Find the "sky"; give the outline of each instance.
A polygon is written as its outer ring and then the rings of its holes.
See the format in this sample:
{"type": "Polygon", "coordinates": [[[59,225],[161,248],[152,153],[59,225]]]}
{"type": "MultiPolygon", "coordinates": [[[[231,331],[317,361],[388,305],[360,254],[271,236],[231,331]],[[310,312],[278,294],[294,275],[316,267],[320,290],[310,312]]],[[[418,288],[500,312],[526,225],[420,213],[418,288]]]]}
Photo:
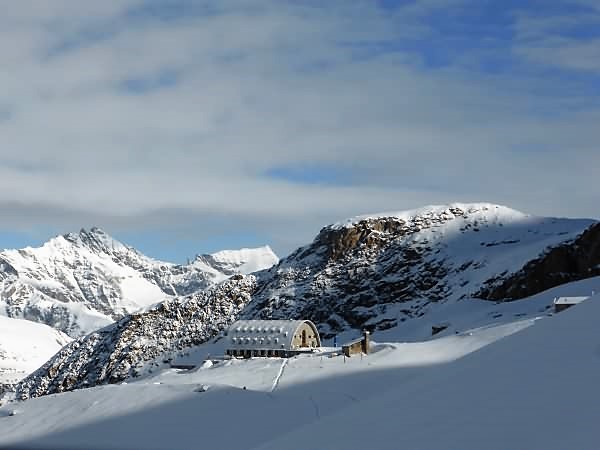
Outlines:
{"type": "Polygon", "coordinates": [[[0,30],[0,247],[9,248],[40,244],[53,235],[95,226],[155,257],[180,263],[198,253],[268,244],[281,256],[310,241],[323,226],[355,215],[454,202],[487,201],[538,215],[598,218],[600,150],[600,0],[209,0],[113,0],[106,2],[71,0],[22,0],[2,9],[0,30]]]}

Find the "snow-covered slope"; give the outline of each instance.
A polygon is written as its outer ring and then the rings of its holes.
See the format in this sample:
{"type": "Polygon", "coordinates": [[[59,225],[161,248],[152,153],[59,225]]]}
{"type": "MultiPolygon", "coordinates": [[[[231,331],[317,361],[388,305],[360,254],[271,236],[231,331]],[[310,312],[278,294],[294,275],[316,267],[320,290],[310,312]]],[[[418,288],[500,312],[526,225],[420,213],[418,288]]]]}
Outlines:
{"type": "MultiPolygon", "coordinates": [[[[388,341],[375,343],[372,355],[347,359],[335,355],[328,349],[319,354],[288,359],[264,358],[208,363],[194,371],[162,370],[125,384],[98,387],[6,405],[0,409],[0,445],[42,448],[136,448],[287,449],[303,448],[384,449],[530,449],[535,448],[597,450],[600,432],[596,424],[600,409],[597,381],[600,377],[599,334],[597,320],[600,315],[600,298],[595,297],[558,315],[545,314],[514,318],[514,313],[533,304],[538,307],[553,296],[592,291],[600,285],[598,277],[551,289],[526,300],[506,304],[481,303],[489,308],[500,308],[504,314],[500,321],[427,341],[410,343],[388,341]]],[[[198,350],[211,351],[210,345],[203,345],[198,350]]]]}
{"type": "Polygon", "coordinates": [[[245,272],[249,269],[265,269],[277,262],[277,258],[269,248],[245,249],[201,256],[190,265],[178,265],[154,260],[115,240],[97,227],[77,234],[69,234],[54,238],[39,248],[27,248],[20,250],[6,250],[0,254],[0,314],[45,323],[74,337],[89,333],[133,312],[175,296],[184,296],[207,288],[238,272],[245,272]]]}
{"type": "Polygon", "coordinates": [[[0,316],[0,397],[3,386],[14,385],[39,367],[65,345],[72,340],[68,336],[45,325],[23,320],[9,318],[0,316]]]}

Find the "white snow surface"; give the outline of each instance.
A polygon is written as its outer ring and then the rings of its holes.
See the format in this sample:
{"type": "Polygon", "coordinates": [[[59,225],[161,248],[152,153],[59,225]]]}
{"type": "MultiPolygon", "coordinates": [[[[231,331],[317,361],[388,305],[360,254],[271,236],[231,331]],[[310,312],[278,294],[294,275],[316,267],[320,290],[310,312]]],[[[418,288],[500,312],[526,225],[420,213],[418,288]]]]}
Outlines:
{"type": "Polygon", "coordinates": [[[245,275],[265,269],[277,264],[280,260],[270,247],[268,245],[256,248],[244,248],[237,250],[225,250],[214,253],[210,255],[214,261],[223,266],[227,266],[232,270],[245,275]]]}
{"type": "MultiPolygon", "coordinates": [[[[434,312],[441,318],[455,316],[451,321],[465,326],[440,337],[414,342],[392,340],[393,334],[374,334],[373,352],[369,356],[346,358],[334,355],[338,349],[323,348],[321,352],[285,360],[276,358],[218,361],[190,370],[165,369],[127,384],[104,386],[37,398],[20,403],[11,403],[0,408],[0,445],[45,448],[125,448],[296,449],[457,449],[466,450],[495,449],[597,449],[600,436],[597,420],[600,415],[600,326],[600,295],[559,314],[550,314],[547,308],[555,296],[582,295],[598,289],[600,277],[564,285],[510,305],[481,302],[470,308],[470,300],[446,304],[434,312]]],[[[198,353],[217,354],[222,341],[198,347],[198,353]]]]}
{"type": "Polygon", "coordinates": [[[48,326],[28,321],[0,316],[0,384],[14,384],[39,367],[57,352],[61,348],[71,341],[70,337],[48,326]]]}

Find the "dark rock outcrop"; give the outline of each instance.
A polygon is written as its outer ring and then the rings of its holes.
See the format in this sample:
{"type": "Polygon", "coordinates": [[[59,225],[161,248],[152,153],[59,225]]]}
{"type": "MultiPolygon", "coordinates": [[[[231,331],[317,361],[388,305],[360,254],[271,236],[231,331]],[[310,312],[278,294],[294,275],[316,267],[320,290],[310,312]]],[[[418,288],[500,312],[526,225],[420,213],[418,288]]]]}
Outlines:
{"type": "Polygon", "coordinates": [[[594,224],[577,238],[571,242],[560,245],[550,249],[541,256],[527,263],[521,270],[505,279],[492,279],[487,282],[485,287],[475,295],[480,298],[497,301],[509,301],[524,298],[562,284],[596,276],[600,276],[600,224],[594,224]]]}

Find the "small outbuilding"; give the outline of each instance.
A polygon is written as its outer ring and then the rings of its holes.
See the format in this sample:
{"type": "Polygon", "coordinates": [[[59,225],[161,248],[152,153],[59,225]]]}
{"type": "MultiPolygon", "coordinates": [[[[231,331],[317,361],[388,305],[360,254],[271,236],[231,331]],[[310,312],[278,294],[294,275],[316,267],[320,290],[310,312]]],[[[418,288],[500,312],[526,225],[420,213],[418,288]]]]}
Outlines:
{"type": "Polygon", "coordinates": [[[232,324],[228,330],[226,336],[227,342],[226,355],[242,357],[288,357],[305,352],[310,352],[321,346],[320,336],[314,323],[308,320],[241,320],[232,324]]]}
{"type": "Polygon", "coordinates": [[[554,308],[555,314],[569,308],[570,307],[580,303],[590,298],[589,296],[578,296],[576,297],[558,297],[554,299],[554,308]]]}
{"type": "Polygon", "coordinates": [[[370,349],[370,332],[365,330],[363,333],[363,336],[354,340],[342,345],[342,350],[345,356],[349,357],[354,354],[359,354],[361,353],[368,354],[370,349]]]}

